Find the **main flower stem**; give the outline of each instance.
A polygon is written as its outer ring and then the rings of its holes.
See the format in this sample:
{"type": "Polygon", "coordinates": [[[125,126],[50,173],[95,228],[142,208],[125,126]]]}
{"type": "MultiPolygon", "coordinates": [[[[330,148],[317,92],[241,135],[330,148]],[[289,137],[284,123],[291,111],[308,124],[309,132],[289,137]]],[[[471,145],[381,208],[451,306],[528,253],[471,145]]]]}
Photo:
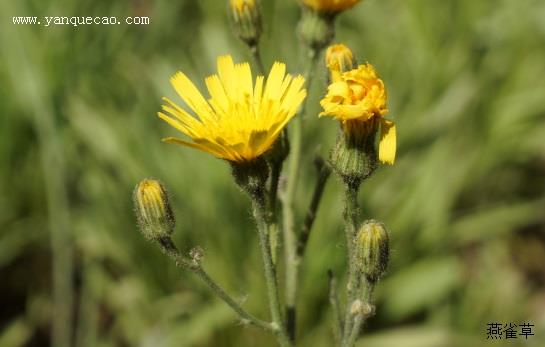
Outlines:
{"type": "Polygon", "coordinates": [[[359,183],[356,183],[347,181],[345,184],[345,207],[344,211],[345,227],[347,250],[347,263],[348,267],[347,282],[347,296],[345,317],[343,335],[343,346],[344,346],[351,332],[354,321],[352,318],[351,305],[356,300],[359,286],[356,265],[355,239],[359,220],[359,209],[357,201],[357,196],[359,188],[359,183]]]}
{"type": "Polygon", "coordinates": [[[194,273],[221,299],[238,314],[242,320],[257,327],[264,329],[266,331],[276,334],[278,333],[278,329],[271,324],[257,318],[246,311],[218,284],[213,280],[210,276],[202,267],[200,263],[184,258],[169,237],[159,240],[159,244],[163,252],[173,259],[177,267],[189,270],[194,273]]]}
{"type": "Polygon", "coordinates": [[[293,346],[286,332],[280,304],[278,286],[276,274],[276,269],[273,262],[271,251],[269,235],[269,230],[273,224],[268,221],[268,214],[266,210],[266,204],[264,192],[259,189],[252,197],[253,212],[257,225],[266,281],[271,315],[273,323],[278,330],[277,336],[280,346],[293,346]]]}
{"type": "MultiPolygon", "coordinates": [[[[291,154],[289,159],[288,180],[286,191],[282,200],[283,226],[284,254],[285,258],[286,314],[287,330],[291,340],[295,340],[296,330],[296,305],[297,283],[297,269],[296,246],[297,239],[294,230],[294,199],[296,191],[301,158],[303,117],[305,113],[308,101],[308,97],[298,115],[294,119],[291,131],[292,137],[290,142],[291,154]]],[[[306,71],[304,75],[308,88],[310,88],[317,60],[320,52],[312,49],[309,52],[309,63],[306,71]]]]}

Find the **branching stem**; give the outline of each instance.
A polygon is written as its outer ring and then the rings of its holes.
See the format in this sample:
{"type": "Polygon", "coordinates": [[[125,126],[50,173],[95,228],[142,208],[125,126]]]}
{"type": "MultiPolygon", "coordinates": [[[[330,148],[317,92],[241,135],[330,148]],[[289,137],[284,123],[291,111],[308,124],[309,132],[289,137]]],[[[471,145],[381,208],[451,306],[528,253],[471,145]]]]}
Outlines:
{"type": "Polygon", "coordinates": [[[216,283],[202,267],[200,263],[183,257],[170,238],[169,238],[159,240],[159,244],[163,252],[172,258],[176,265],[176,266],[190,271],[194,273],[221,299],[238,314],[241,319],[246,322],[255,326],[263,329],[274,334],[278,334],[278,329],[272,324],[264,321],[252,315],[242,308],[220,285],[216,283]]]}

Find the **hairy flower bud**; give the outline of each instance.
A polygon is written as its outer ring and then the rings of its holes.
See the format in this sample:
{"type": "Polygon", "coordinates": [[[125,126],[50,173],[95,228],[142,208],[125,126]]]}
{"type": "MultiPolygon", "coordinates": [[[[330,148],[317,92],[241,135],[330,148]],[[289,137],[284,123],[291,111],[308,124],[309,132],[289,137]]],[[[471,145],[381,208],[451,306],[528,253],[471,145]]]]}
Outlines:
{"type": "Polygon", "coordinates": [[[160,240],[169,236],[174,231],[175,221],[170,205],[167,193],[163,185],[160,181],[152,179],[145,179],[138,184],[135,189],[133,195],[135,210],[140,230],[147,239],[154,240],[160,240]]]}
{"type": "Polygon", "coordinates": [[[342,178],[344,182],[357,186],[374,172],[378,166],[377,153],[375,144],[375,140],[378,128],[378,123],[373,120],[366,122],[346,122],[343,127],[343,130],[339,132],[336,144],[331,152],[329,161],[334,171],[342,178]]]}
{"type": "Polygon", "coordinates": [[[362,224],[357,235],[357,242],[359,254],[358,259],[358,265],[362,273],[366,276],[367,280],[374,283],[380,278],[385,271],[387,267],[389,259],[389,237],[387,231],[382,223],[372,220],[368,220],[362,224]]]}
{"type": "Polygon", "coordinates": [[[233,29],[236,35],[243,41],[250,46],[256,46],[262,33],[262,22],[260,8],[259,4],[257,0],[229,0],[229,16],[233,25],[233,29]]]}

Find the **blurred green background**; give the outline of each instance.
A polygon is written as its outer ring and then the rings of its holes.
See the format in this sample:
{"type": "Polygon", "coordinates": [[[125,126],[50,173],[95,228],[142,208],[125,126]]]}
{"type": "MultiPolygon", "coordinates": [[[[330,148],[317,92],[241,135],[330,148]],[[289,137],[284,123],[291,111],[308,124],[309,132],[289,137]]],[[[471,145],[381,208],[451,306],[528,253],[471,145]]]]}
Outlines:
{"type": "MultiPolygon", "coordinates": [[[[174,240],[184,252],[198,245],[205,249],[205,268],[237,298],[244,298],[248,310],[263,318],[268,314],[257,241],[247,199],[234,186],[226,164],[198,151],[161,143],[160,138],[177,133],[155,117],[163,95],[175,97],[167,78],[181,69],[202,86],[203,77],[214,72],[216,55],[231,53],[238,61],[250,59],[247,49],[229,33],[225,2],[218,0],[192,1],[0,0],[0,346],[51,346],[51,321],[64,317],[53,313],[53,265],[58,271],[57,283],[67,283],[66,273],[73,273],[73,292],[58,294],[59,303],[74,302],[71,329],[75,346],[274,346],[274,339],[252,327],[241,326],[232,312],[190,274],[181,272],[136,230],[130,195],[136,182],[147,177],[160,178],[169,188],[178,222],[174,240]],[[32,26],[12,24],[12,16],[150,16],[151,25],[32,26]]],[[[367,0],[338,18],[336,41],[351,46],[361,61],[373,62],[388,88],[390,113],[399,126],[398,160],[393,167],[381,167],[359,195],[366,217],[383,220],[393,236],[391,267],[377,290],[377,315],[368,323],[360,346],[543,346],[545,328],[545,2],[541,0],[367,0]],[[535,336],[513,340],[486,341],[487,323],[533,323],[535,336]]],[[[299,338],[302,346],[332,346],[331,317],[327,301],[327,268],[343,275],[344,261],[340,183],[334,179],[329,181],[306,255],[299,312],[299,338]]],[[[267,67],[276,59],[286,62],[291,73],[304,69],[295,28],[300,12],[295,0],[264,1],[265,32],[262,47],[267,67]]],[[[319,111],[318,100],[325,90],[326,76],[323,62],[313,84],[310,99],[310,117],[306,118],[303,174],[297,199],[297,216],[300,221],[309,199],[314,178],[311,162],[316,150],[326,155],[334,140],[337,127],[333,120],[314,117],[319,111]]]]}

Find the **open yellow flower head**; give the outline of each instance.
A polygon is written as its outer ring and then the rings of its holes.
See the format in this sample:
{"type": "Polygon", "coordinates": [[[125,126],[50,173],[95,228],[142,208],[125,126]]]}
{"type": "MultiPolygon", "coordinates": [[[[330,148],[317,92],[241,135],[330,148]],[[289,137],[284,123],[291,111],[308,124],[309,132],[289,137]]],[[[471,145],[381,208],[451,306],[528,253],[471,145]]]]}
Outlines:
{"type": "Polygon", "coordinates": [[[234,64],[231,56],[220,56],[217,61],[218,74],[207,77],[205,81],[210,97],[206,100],[185,74],[178,72],[171,79],[171,83],[176,91],[196,117],[167,98],[163,98],[167,105],[163,105],[163,112],[158,113],[159,117],[190,138],[192,142],[172,137],[164,139],[165,142],[196,148],[232,162],[248,162],[260,156],[269,150],[288,122],[296,113],[300,105],[306,96],[306,91],[303,87],[305,81],[302,76],[293,77],[287,73],[285,64],[278,62],[274,63],[265,82],[263,76],[258,76],[254,84],[249,63],[234,64]]]}
{"type": "Polygon", "coordinates": [[[304,5],[318,12],[327,13],[334,13],[332,14],[338,13],[352,7],[361,1],[359,0],[301,0],[304,5]]]}
{"type": "Polygon", "coordinates": [[[320,103],[323,109],[319,116],[331,116],[341,121],[344,131],[362,131],[374,128],[361,123],[380,122],[381,132],[379,146],[379,160],[384,163],[393,164],[395,159],[396,141],[395,123],[383,118],[387,113],[386,101],[387,97],[384,83],[377,75],[373,66],[369,64],[360,65],[355,69],[342,73],[339,79],[328,86],[328,92],[320,103]]]}
{"type": "Polygon", "coordinates": [[[340,79],[340,75],[344,72],[348,71],[353,69],[354,61],[354,57],[352,52],[346,45],[342,44],[335,44],[327,47],[325,58],[327,66],[331,74],[331,80],[334,82],[340,79]]]}

